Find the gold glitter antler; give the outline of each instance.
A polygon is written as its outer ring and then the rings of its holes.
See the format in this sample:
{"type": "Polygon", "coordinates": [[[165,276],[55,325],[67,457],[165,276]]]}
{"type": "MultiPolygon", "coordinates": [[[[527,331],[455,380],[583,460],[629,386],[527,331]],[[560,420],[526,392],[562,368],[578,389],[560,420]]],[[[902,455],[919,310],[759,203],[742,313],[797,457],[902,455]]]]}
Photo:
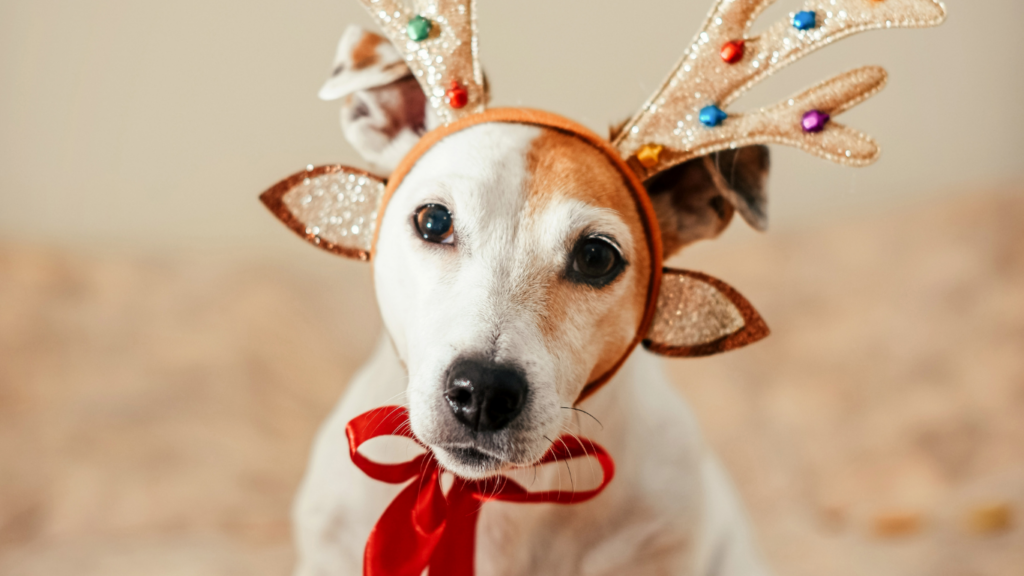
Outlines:
{"type": "Polygon", "coordinates": [[[415,0],[415,8],[410,8],[397,0],[360,0],[404,58],[423,89],[441,124],[448,124],[466,115],[481,111],[487,100],[482,70],[478,62],[475,0],[415,0]]]}
{"type": "Polygon", "coordinates": [[[829,160],[852,166],[870,165],[879,155],[878,145],[868,136],[829,120],[871,96],[885,86],[886,72],[879,67],[867,67],[847,72],[776,105],[747,114],[727,113],[726,107],[750,87],[786,65],[834,41],[858,32],[881,28],[935,26],[945,19],[945,7],[937,0],[810,0],[801,11],[774,25],[758,37],[746,37],[755,19],[773,0],[718,0],[679,64],[656,93],[624,127],[613,143],[644,179],[687,160],[720,150],[758,143],[779,143],[794,146],[829,160]]]}

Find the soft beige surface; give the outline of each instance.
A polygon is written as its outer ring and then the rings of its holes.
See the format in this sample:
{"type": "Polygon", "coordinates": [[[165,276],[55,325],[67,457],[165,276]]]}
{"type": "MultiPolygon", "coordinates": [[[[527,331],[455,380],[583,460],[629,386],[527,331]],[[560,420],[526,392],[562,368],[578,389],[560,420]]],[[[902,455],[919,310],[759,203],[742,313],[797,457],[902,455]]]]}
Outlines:
{"type": "MultiPolygon", "coordinates": [[[[1024,220],[1024,195],[965,197],[876,219],[755,237],[744,233],[697,249],[673,263],[710,272],[733,284],[759,308],[775,334],[749,349],[710,359],[670,361],[669,365],[747,500],[768,555],[780,576],[1004,576],[1024,572],[1024,220]],[[1017,516],[1011,531],[980,536],[965,529],[964,514],[985,502],[1009,502],[1017,516]],[[879,537],[873,527],[878,515],[920,514],[921,529],[903,537],[879,537]]],[[[367,267],[318,254],[295,238],[280,238],[310,253],[310,259],[284,263],[226,254],[150,258],[0,245],[0,574],[6,576],[281,575],[291,563],[286,512],[315,429],[370,346],[378,329],[367,267]]]]}
{"type": "Polygon", "coordinates": [[[942,576],[1024,574],[1024,315],[1024,196],[960,198],[931,208],[921,206],[885,218],[795,234],[769,235],[763,241],[740,246],[717,245],[680,264],[703,268],[732,283],[760,309],[774,333],[760,345],[704,361],[669,364],[704,427],[738,481],[760,529],[760,535],[780,575],[942,576]],[[1018,516],[1015,532],[985,537],[966,534],[965,515],[979,506],[997,502],[1010,503],[1018,516]],[[878,538],[873,526],[880,517],[905,514],[920,515],[921,532],[902,538],[878,538]]]}

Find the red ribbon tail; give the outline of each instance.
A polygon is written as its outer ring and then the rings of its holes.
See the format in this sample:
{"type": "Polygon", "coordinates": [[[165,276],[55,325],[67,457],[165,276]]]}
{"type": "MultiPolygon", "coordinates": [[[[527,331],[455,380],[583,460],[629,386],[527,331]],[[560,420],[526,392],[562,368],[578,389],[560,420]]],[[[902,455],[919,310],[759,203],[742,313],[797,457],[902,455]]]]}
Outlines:
{"type": "Polygon", "coordinates": [[[477,522],[483,502],[475,497],[474,483],[457,478],[447,496],[448,506],[446,528],[430,559],[429,576],[473,576],[477,522]]]}
{"type": "Polygon", "coordinates": [[[438,480],[439,471],[435,468],[433,472],[415,480],[394,499],[371,531],[364,552],[364,576],[421,576],[430,561],[432,553],[445,530],[445,507],[438,480]],[[440,502],[441,506],[431,506],[429,501],[440,502]]]}

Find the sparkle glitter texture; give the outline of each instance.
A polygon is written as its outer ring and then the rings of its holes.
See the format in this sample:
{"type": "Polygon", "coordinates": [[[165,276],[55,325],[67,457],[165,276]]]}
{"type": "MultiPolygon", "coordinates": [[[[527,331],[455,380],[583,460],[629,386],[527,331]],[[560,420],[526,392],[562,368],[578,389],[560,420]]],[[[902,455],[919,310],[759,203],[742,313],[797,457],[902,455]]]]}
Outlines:
{"type": "Polygon", "coordinates": [[[363,260],[369,259],[378,209],[386,185],[381,179],[356,169],[335,165],[310,167],[285,179],[266,192],[261,199],[276,215],[298,234],[314,245],[338,254],[363,260]]]}
{"type": "Polygon", "coordinates": [[[416,0],[412,9],[397,0],[360,0],[404,59],[423,89],[441,124],[448,124],[464,116],[482,111],[487,99],[478,54],[475,0],[416,0]],[[418,15],[430,20],[437,31],[432,31],[429,37],[419,42],[410,39],[407,32],[407,23],[418,15]],[[467,92],[466,106],[454,109],[447,104],[446,92],[452,81],[457,81],[467,92]]]}
{"type": "Polygon", "coordinates": [[[654,319],[647,339],[672,347],[687,347],[705,344],[738,332],[745,326],[744,318],[734,304],[711,285],[687,275],[667,273],[663,276],[654,319]]]}
{"type": "Polygon", "coordinates": [[[872,163],[879,155],[878,145],[866,135],[832,121],[820,133],[804,134],[801,124],[802,113],[815,108],[833,117],[874,94],[884,86],[886,75],[881,68],[867,67],[847,72],[772,107],[745,114],[729,112],[729,122],[709,130],[699,123],[699,110],[713,103],[724,109],[750,87],[786,65],[830,43],[857,32],[882,28],[935,26],[945,20],[945,7],[937,0],[887,0],[883,3],[866,0],[811,0],[803,9],[816,12],[817,27],[803,32],[792,27],[792,15],[774,24],[762,35],[751,38],[746,35],[759,14],[775,0],[718,0],[679,64],[657,92],[627,124],[614,143],[624,158],[631,159],[642,145],[654,142],[666,146],[658,165],[648,168],[632,161],[642,179],[690,159],[716,151],[757,143],[782,143],[845,165],[860,166],[872,163]],[[725,41],[744,39],[746,58],[739,64],[723,63],[719,51],[725,41]]]}

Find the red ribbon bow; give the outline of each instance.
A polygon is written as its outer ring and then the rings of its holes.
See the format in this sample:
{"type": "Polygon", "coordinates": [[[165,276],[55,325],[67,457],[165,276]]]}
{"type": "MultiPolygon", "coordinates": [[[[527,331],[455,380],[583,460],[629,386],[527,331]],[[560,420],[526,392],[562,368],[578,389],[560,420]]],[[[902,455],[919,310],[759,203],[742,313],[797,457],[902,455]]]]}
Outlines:
{"type": "Polygon", "coordinates": [[[383,464],[371,461],[358,452],[358,448],[369,439],[387,435],[403,436],[415,440],[410,428],[407,409],[396,406],[386,406],[366,412],[350,421],[346,428],[352,461],[365,473],[376,480],[396,484],[415,478],[391,503],[371,531],[364,553],[364,576],[420,576],[429,565],[429,575],[448,576],[473,576],[476,525],[482,503],[491,500],[522,502],[579,503],[593,498],[602,491],[614,476],[614,463],[604,448],[589,441],[585,444],[574,436],[563,436],[537,464],[543,464],[585,456],[595,457],[602,467],[603,479],[596,489],[585,491],[553,491],[531,492],[509,478],[501,476],[477,480],[467,480],[457,477],[447,495],[442,492],[440,478],[442,470],[429,450],[409,461],[395,464],[383,464]]]}

